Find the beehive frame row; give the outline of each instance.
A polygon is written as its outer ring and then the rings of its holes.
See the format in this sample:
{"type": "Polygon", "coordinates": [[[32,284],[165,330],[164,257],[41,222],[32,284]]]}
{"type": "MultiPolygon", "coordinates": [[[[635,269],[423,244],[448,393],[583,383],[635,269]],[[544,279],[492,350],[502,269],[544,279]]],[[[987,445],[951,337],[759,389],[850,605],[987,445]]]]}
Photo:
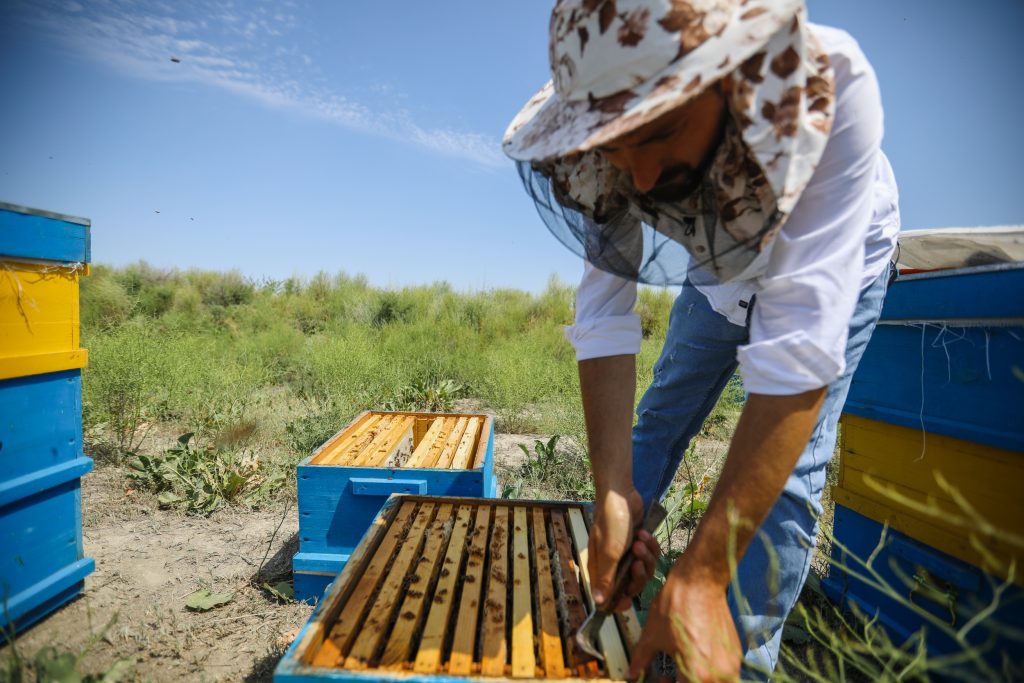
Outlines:
{"type": "Polygon", "coordinates": [[[578,504],[529,501],[482,501],[478,499],[392,496],[297,642],[286,655],[279,670],[294,674],[278,680],[398,680],[465,677],[490,681],[507,678],[582,679],[623,679],[628,669],[628,654],[641,629],[633,609],[605,622],[600,639],[606,662],[597,661],[576,648],[573,637],[592,605],[587,567],[588,509],[578,504]]]}
{"type": "Polygon", "coordinates": [[[366,412],[355,419],[353,423],[326,442],[313,457],[309,464],[351,467],[388,467],[454,469],[475,469],[482,465],[486,449],[480,447],[490,430],[490,418],[484,415],[432,414],[397,412],[366,412]]]}

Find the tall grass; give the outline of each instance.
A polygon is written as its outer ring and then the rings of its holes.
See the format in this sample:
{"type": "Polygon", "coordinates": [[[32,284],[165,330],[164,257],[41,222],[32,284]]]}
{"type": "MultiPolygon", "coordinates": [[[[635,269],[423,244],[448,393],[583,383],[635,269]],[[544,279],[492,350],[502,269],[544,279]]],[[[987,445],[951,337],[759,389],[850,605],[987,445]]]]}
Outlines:
{"type": "MultiPolygon", "coordinates": [[[[144,447],[154,425],[194,432],[199,440],[214,440],[218,432],[238,422],[260,418],[262,438],[289,459],[297,459],[360,410],[415,403],[416,393],[440,386],[458,387],[457,398],[471,398],[497,414],[499,430],[554,433],[577,437],[583,434],[575,361],[571,347],[563,340],[562,327],[572,322],[574,290],[554,277],[539,295],[512,290],[461,293],[444,282],[396,290],[374,289],[361,277],[319,274],[309,279],[292,278],[282,281],[250,281],[236,273],[160,270],[142,263],[122,268],[96,267],[82,285],[83,344],[90,350],[90,364],[84,375],[84,412],[87,434],[117,451],[131,454],[144,447]]],[[[641,372],[650,372],[672,299],[667,293],[643,291],[641,309],[646,339],[641,372]]]]}

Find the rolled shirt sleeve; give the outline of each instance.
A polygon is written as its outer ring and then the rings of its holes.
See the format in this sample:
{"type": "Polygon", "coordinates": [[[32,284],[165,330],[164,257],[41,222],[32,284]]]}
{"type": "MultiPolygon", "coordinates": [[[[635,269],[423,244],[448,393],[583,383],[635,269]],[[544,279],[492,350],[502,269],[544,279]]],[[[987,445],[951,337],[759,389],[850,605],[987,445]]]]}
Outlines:
{"type": "Polygon", "coordinates": [[[578,361],[600,357],[639,353],[642,339],[640,320],[634,311],[637,298],[637,286],[634,282],[601,270],[585,261],[583,275],[577,292],[576,305],[576,324],[565,328],[565,337],[575,348],[578,361]]]}
{"type": "Polygon", "coordinates": [[[874,186],[883,130],[881,102],[875,76],[865,58],[852,63],[849,59],[832,60],[837,78],[836,116],[830,138],[816,172],[773,244],[765,272],[759,279],[759,289],[750,321],[750,342],[737,349],[741,375],[747,392],[780,395],[794,394],[827,386],[844,372],[848,326],[861,290],[865,263],[865,244],[872,218],[875,197],[874,186]]]}

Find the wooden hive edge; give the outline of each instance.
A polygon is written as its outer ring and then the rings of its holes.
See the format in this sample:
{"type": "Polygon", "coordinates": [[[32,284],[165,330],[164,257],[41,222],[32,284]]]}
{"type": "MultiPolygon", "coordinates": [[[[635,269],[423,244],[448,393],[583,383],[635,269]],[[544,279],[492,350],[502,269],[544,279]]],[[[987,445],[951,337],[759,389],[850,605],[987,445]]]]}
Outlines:
{"type": "Polygon", "coordinates": [[[308,465],[318,465],[318,459],[332,448],[349,433],[355,430],[371,416],[371,411],[364,411],[359,414],[347,425],[341,429],[313,451],[304,462],[308,465]]]}
{"type": "MultiPolygon", "coordinates": [[[[493,429],[494,418],[490,415],[477,413],[425,413],[410,411],[363,411],[348,425],[334,434],[301,462],[299,466],[344,467],[359,469],[380,469],[407,470],[418,469],[427,470],[468,472],[480,470],[485,466],[486,455],[493,429]],[[397,466],[347,463],[330,463],[320,462],[324,454],[329,451],[340,441],[357,429],[373,416],[396,416],[413,417],[417,420],[444,418],[463,418],[478,419],[480,427],[475,437],[475,445],[471,450],[472,454],[465,469],[454,469],[450,467],[435,466],[427,467],[401,465],[397,466]]],[[[418,428],[415,420],[413,424],[414,441],[413,452],[419,447],[419,443],[415,443],[415,433],[418,428]]]]}
{"type": "Polygon", "coordinates": [[[379,546],[404,500],[400,497],[390,496],[385,503],[364,537],[350,555],[343,569],[310,620],[310,626],[295,652],[297,662],[308,666],[329,633],[356,584],[355,579],[360,576],[379,546]]]}

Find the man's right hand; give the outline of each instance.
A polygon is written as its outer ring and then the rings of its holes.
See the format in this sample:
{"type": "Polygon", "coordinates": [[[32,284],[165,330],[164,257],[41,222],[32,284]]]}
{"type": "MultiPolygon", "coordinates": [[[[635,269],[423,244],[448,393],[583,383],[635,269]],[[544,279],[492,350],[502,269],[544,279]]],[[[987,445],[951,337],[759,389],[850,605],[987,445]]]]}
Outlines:
{"type": "Polygon", "coordinates": [[[596,604],[603,605],[611,596],[616,571],[620,559],[631,545],[635,557],[630,570],[630,578],[614,609],[618,612],[629,607],[633,598],[641,592],[654,573],[655,565],[660,549],[656,539],[644,530],[634,531],[641,525],[644,512],[642,498],[635,488],[629,487],[622,490],[598,491],[594,505],[593,524],[590,533],[588,566],[591,579],[591,589],[596,604]]]}

